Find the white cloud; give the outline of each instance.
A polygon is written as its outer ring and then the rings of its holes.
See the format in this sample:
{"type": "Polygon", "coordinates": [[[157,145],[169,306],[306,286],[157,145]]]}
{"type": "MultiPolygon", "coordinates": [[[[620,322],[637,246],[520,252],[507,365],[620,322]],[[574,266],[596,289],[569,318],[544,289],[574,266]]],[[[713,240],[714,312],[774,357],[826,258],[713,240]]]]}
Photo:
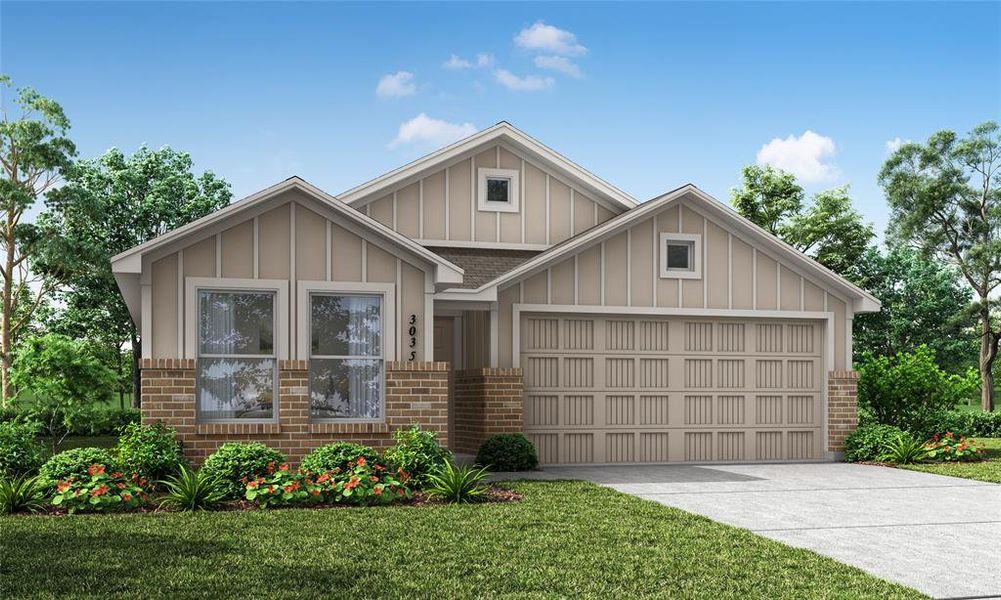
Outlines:
{"type": "Polygon", "coordinates": [[[535,56],[534,63],[538,68],[554,70],[574,78],[582,78],[583,74],[579,66],[565,57],[559,56],[544,56],[535,56]]]}
{"type": "Polygon", "coordinates": [[[481,53],[476,55],[475,61],[471,61],[463,58],[453,53],[448,60],[442,66],[447,69],[456,70],[463,70],[473,68],[485,68],[494,65],[494,58],[493,54],[481,53]]]}
{"type": "Polygon", "coordinates": [[[451,123],[447,121],[428,117],[424,112],[416,117],[401,124],[396,137],[389,143],[389,148],[395,148],[403,145],[414,144],[422,144],[437,147],[446,145],[473,134],[478,130],[472,123],[451,123]]]}
{"type": "Polygon", "coordinates": [[[814,183],[835,179],[839,174],[837,167],[827,161],[837,150],[834,141],[830,138],[808,130],[800,136],[791,135],[785,139],[775,138],[766,144],[758,151],[756,160],[759,165],[769,165],[792,173],[804,183],[814,183]]]}
{"type": "Polygon", "coordinates": [[[542,21],[538,21],[531,26],[523,29],[515,36],[514,41],[517,46],[528,50],[546,52],[563,56],[580,56],[587,53],[587,48],[577,42],[576,35],[571,32],[546,24],[542,21]]]}
{"type": "Polygon", "coordinates": [[[897,151],[901,147],[905,144],[911,143],[911,140],[905,140],[898,136],[891,140],[886,141],[885,145],[887,152],[891,154],[897,151]]]}
{"type": "Polygon", "coordinates": [[[411,96],[417,94],[417,86],[414,80],[414,74],[406,71],[398,71],[397,73],[384,75],[379,81],[376,90],[376,95],[381,98],[402,97],[411,96]]]}
{"type": "Polygon", "coordinates": [[[513,91],[540,91],[550,89],[555,83],[551,77],[541,77],[533,75],[529,75],[522,77],[516,75],[505,69],[499,69],[494,72],[495,79],[502,85],[513,91]]]}

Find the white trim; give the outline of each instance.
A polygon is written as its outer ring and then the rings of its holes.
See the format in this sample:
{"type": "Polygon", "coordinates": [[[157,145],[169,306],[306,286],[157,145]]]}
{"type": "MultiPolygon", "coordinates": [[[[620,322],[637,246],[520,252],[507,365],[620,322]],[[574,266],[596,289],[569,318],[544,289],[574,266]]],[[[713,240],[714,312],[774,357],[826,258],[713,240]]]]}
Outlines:
{"type": "Polygon", "coordinates": [[[546,243],[551,245],[551,194],[550,175],[546,172],[545,187],[546,215],[546,243]]]}
{"type": "MultiPolygon", "coordinates": [[[[652,306],[658,306],[658,290],[659,286],[657,258],[658,258],[658,250],[654,244],[651,257],[652,263],[652,306]]],[[[652,222],[651,240],[657,240],[658,222],[659,213],[654,215],[652,222]]]]}
{"type": "MultiPolygon", "coordinates": [[[[297,250],[296,227],[296,202],[289,202],[289,208],[290,212],[289,219],[289,281],[296,281],[297,250]]],[[[293,320],[290,324],[288,332],[290,349],[296,349],[294,336],[297,335],[294,324],[294,315],[293,320]]],[[[290,295],[289,304],[295,306],[297,289],[293,287],[289,291],[290,295]]],[[[294,353],[289,358],[299,358],[294,353]]]]}
{"type": "Polygon", "coordinates": [[[626,304],[632,306],[632,289],[631,285],[632,281],[631,273],[632,261],[632,245],[631,240],[632,238],[631,233],[632,229],[627,229],[626,234],[627,253],[626,276],[627,300],[626,304]]]}
{"type": "Polygon", "coordinates": [[[290,327],[289,308],[289,280],[206,277],[185,277],[185,321],[184,358],[197,359],[198,327],[197,293],[202,289],[225,291],[276,291],[276,331],[274,332],[276,360],[286,360],[290,358],[287,334],[281,330],[290,327]]]}
{"type": "MultiPolygon", "coordinates": [[[[397,352],[396,307],[396,298],[395,285],[391,283],[372,283],[300,280],[297,284],[297,313],[299,317],[297,326],[298,332],[297,351],[302,360],[307,360],[310,354],[310,316],[309,297],[312,292],[354,294],[382,295],[384,299],[383,312],[383,329],[382,334],[383,358],[386,362],[396,360],[397,352]]],[[[337,418],[337,422],[348,421],[337,418]]]]}
{"type": "Polygon", "coordinates": [[[470,155],[469,160],[470,180],[469,184],[470,202],[470,211],[469,224],[470,226],[469,241],[476,241],[476,210],[473,209],[473,203],[475,202],[477,185],[475,155],[470,155]]]}
{"type": "Polygon", "coordinates": [[[605,304],[605,243],[601,241],[600,248],[599,266],[600,268],[600,290],[599,301],[601,305],[605,304]]]}
{"type": "Polygon", "coordinates": [[[552,247],[546,244],[540,244],[509,242],[498,242],[500,243],[477,241],[455,240],[418,239],[414,240],[424,246],[431,247],[476,248],[517,250],[544,251],[552,247]]]}
{"type": "MultiPolygon", "coordinates": [[[[141,344],[142,350],[141,354],[142,358],[152,358],[152,288],[151,284],[140,284],[141,310],[141,344]]],[[[176,343],[179,351],[183,340],[179,338],[176,343]]]]}
{"type": "MultiPolygon", "coordinates": [[[[709,278],[707,277],[702,280],[703,300],[703,308],[708,308],[709,278]]],[[[702,257],[702,264],[708,264],[708,243],[702,245],[701,253],[702,257]]],[[[708,241],[708,219],[703,216],[703,230],[702,235],[704,240],[708,241]]],[[[698,268],[701,265],[697,265],[698,268]]]]}
{"type": "MultiPolygon", "coordinates": [[[[521,197],[525,197],[525,189],[527,176],[525,172],[525,162],[524,158],[520,158],[521,187],[520,191],[521,197]]],[[[521,243],[525,243],[526,235],[526,226],[525,211],[520,211],[520,227],[521,231],[520,238],[521,243]]]]}
{"type": "MultiPolygon", "coordinates": [[[[758,287],[757,282],[757,249],[752,246],[752,308],[757,310],[757,291],[758,287]]],[[[826,304],[825,309],[826,311],[826,304]]]]}
{"type": "Polygon", "coordinates": [[[332,226],[332,222],[328,220],[325,220],[325,279],[329,281],[332,279],[332,245],[333,241],[332,226]]]}
{"type": "Polygon", "coordinates": [[[361,250],[361,254],[360,258],[361,262],[361,277],[363,283],[368,281],[367,261],[368,257],[368,243],[366,239],[362,238],[361,250]]]}
{"type": "Polygon", "coordinates": [[[255,216],[253,220],[253,278],[259,278],[259,253],[260,255],[259,246],[259,217],[255,216]]]}
{"type": "Polygon", "coordinates": [[[573,187],[570,187],[570,225],[569,229],[570,233],[569,237],[573,237],[576,235],[575,212],[575,191],[573,187]]]}
{"type": "Polygon", "coordinates": [[[733,306],[733,270],[732,233],[727,232],[728,248],[727,250],[728,254],[728,271],[727,280],[728,298],[727,305],[730,310],[733,306]]]}
{"type": "Polygon", "coordinates": [[[418,237],[423,238],[424,222],[424,180],[423,178],[418,181],[418,191],[419,195],[418,200],[419,215],[418,224],[418,237]]]}
{"type": "Polygon", "coordinates": [[[578,295],[579,286],[578,259],[579,255],[574,254],[573,259],[573,270],[574,280],[573,287],[574,285],[573,294],[574,302],[576,305],[579,301],[579,293],[578,295]]]}
{"type": "Polygon", "coordinates": [[[450,168],[446,167],[444,171],[444,217],[445,221],[444,226],[446,240],[450,238],[450,168]]]}
{"type": "Polygon", "coordinates": [[[215,236],[215,260],[214,271],[216,277],[222,277],[222,234],[218,232],[215,236]]]}
{"type": "Polygon", "coordinates": [[[176,346],[179,352],[183,348],[184,332],[184,311],[185,307],[184,303],[185,293],[184,278],[183,249],[177,252],[177,263],[176,261],[177,277],[176,283],[177,291],[176,307],[177,335],[176,346]]]}
{"type": "Polygon", "coordinates": [[[392,228],[398,231],[397,217],[397,213],[398,193],[394,189],[392,196],[392,228]]]}
{"type": "Polygon", "coordinates": [[[660,261],[659,276],[663,279],[702,279],[703,246],[701,234],[690,234],[663,232],[659,234],[660,261]],[[691,252],[690,256],[692,263],[690,270],[672,269],[667,269],[667,253],[668,243],[679,242],[691,244],[691,252]]]}

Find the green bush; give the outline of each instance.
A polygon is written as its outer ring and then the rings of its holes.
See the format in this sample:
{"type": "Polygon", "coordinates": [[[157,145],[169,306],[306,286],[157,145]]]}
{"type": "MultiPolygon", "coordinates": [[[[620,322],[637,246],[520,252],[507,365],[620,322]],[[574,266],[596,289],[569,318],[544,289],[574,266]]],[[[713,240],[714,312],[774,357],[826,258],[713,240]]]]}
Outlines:
{"type": "Polygon", "coordinates": [[[135,474],[154,482],[175,474],[184,463],[181,447],[173,428],[158,422],[152,425],[144,425],[140,423],[129,423],[122,431],[116,447],[120,466],[129,474],[135,474]]]}
{"type": "Polygon", "coordinates": [[[206,478],[218,480],[221,490],[227,498],[238,499],[243,497],[245,482],[267,473],[269,463],[279,465],[285,462],[285,457],[282,453],[260,442],[240,443],[231,442],[223,444],[211,455],[206,460],[200,471],[206,478]]]}
{"type": "Polygon", "coordinates": [[[930,458],[929,450],[926,447],[925,443],[906,432],[900,432],[892,439],[887,442],[880,457],[880,460],[897,464],[910,464],[924,461],[930,458]]]}
{"type": "Polygon", "coordinates": [[[194,471],[181,464],[177,475],[159,482],[165,493],[161,499],[160,506],[186,512],[208,510],[217,506],[224,500],[225,494],[218,480],[206,476],[204,470],[194,471]]]}
{"type": "Polygon", "coordinates": [[[936,415],[952,408],[979,390],[979,377],[972,368],[963,376],[953,375],[941,370],[936,363],[934,353],[924,345],[909,353],[899,353],[891,357],[866,354],[859,364],[858,401],[860,414],[870,414],[876,423],[895,426],[907,430],[925,429],[936,415]]]}
{"type": "Polygon", "coordinates": [[[100,465],[110,471],[118,469],[118,463],[114,456],[104,448],[82,447],[67,450],[54,455],[39,469],[39,476],[46,486],[54,485],[58,481],[73,477],[81,480],[90,478],[89,469],[92,465],[100,465]]]}
{"type": "Polygon", "coordinates": [[[141,413],[138,409],[130,408],[123,409],[100,407],[90,407],[68,412],[61,407],[35,403],[29,403],[19,406],[11,406],[0,410],[0,422],[7,422],[16,420],[37,422],[40,428],[38,434],[45,437],[60,437],[65,434],[75,436],[101,436],[116,435],[125,425],[141,422],[141,413]]]}
{"type": "Polygon", "coordinates": [[[0,422],[0,476],[12,477],[34,472],[44,462],[45,448],[36,438],[39,427],[36,423],[17,421],[0,422]]]}
{"type": "Polygon", "coordinates": [[[427,490],[429,496],[454,504],[470,503],[480,499],[488,490],[487,486],[483,483],[488,474],[487,468],[475,467],[468,465],[457,467],[452,462],[446,462],[444,465],[428,476],[429,484],[427,490]]]}
{"type": "Polygon", "coordinates": [[[452,458],[452,453],[439,445],[435,431],[422,431],[419,425],[415,425],[408,429],[400,429],[394,432],[395,445],[386,450],[384,457],[387,463],[395,469],[401,469],[410,476],[413,487],[421,488],[426,484],[428,475],[436,471],[448,463],[452,458]]]}
{"type": "Polygon", "coordinates": [[[482,444],[477,455],[476,462],[480,465],[496,471],[518,471],[531,470],[537,467],[538,460],[535,448],[532,444],[523,434],[515,433],[513,434],[499,434],[490,437],[482,444]]]}
{"type": "Polygon", "coordinates": [[[0,476],[0,514],[11,514],[19,512],[34,512],[40,508],[44,501],[44,490],[38,477],[23,474],[15,476],[0,476]]]}
{"type": "Polygon", "coordinates": [[[859,427],[844,440],[844,459],[849,462],[874,461],[879,460],[885,450],[886,445],[900,435],[907,432],[890,425],[868,424],[859,427]]]}
{"type": "Polygon", "coordinates": [[[348,462],[354,461],[360,457],[364,457],[369,464],[376,465],[384,465],[384,461],[376,451],[370,447],[350,442],[335,442],[317,448],[305,456],[301,462],[300,467],[302,471],[319,474],[338,469],[344,471],[348,469],[348,462]]]}

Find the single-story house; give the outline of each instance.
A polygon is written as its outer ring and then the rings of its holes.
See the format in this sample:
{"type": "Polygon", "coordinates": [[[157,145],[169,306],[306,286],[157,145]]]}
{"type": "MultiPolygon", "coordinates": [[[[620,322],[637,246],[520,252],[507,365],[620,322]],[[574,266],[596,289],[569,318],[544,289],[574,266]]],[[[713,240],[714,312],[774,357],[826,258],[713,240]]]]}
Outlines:
{"type": "Polygon", "coordinates": [[[832,460],[855,423],[855,373],[851,372],[853,315],[880,310],[878,301],[690,184],[641,203],[504,121],[335,197],[295,176],[112,258],[113,271],[142,338],[142,409],[144,420],[173,424],[193,459],[202,457],[226,440],[261,440],[297,460],[310,449],[333,440],[352,440],[384,448],[395,429],[418,422],[458,452],[474,452],[487,435],[523,431],[535,445],[543,464],[832,460]]]}

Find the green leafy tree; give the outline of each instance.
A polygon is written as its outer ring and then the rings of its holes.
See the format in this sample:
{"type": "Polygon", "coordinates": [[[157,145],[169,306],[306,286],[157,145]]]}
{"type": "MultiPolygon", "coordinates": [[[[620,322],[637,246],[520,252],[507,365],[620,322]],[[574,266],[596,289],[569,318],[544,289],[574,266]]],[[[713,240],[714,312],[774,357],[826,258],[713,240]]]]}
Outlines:
{"type": "Polygon", "coordinates": [[[228,204],[231,198],[229,184],[207,171],[199,175],[194,174],[191,155],[165,147],[154,150],[143,147],[129,157],[116,148],[96,159],[76,162],[65,170],[65,185],[47,196],[49,215],[70,238],[87,245],[90,268],[75,279],[72,288],[64,295],[65,309],[54,328],[71,335],[95,335],[116,357],[131,347],[133,402],[138,405],[140,388],[138,364],[143,341],[118,290],[110,265],[110,257],[210,213],[228,204]]]}
{"type": "Polygon", "coordinates": [[[979,366],[981,381],[981,403],[984,410],[990,411],[994,404],[993,369],[1001,341],[1001,298],[997,292],[1001,282],[1001,126],[994,122],[986,122],[974,128],[967,137],[961,137],[951,131],[938,131],[924,144],[906,143],[888,159],[880,172],[879,181],[886,192],[892,213],[891,233],[894,238],[914,244],[931,256],[935,256],[955,266],[975,293],[970,309],[978,318],[980,343],[979,366]]]}
{"type": "Polygon", "coordinates": [[[960,372],[972,364],[970,357],[975,356],[976,340],[972,332],[973,321],[965,310],[972,297],[972,290],[961,284],[954,269],[926,258],[912,249],[896,246],[884,254],[871,247],[862,258],[857,283],[876,297],[882,304],[881,312],[856,315],[854,321],[855,359],[860,361],[863,351],[882,356],[890,356],[925,345],[934,352],[943,368],[951,372],[960,372]]]}
{"type": "Polygon", "coordinates": [[[0,278],[2,282],[2,314],[0,320],[0,405],[6,406],[13,394],[10,378],[12,354],[19,338],[31,324],[37,311],[68,276],[79,255],[70,249],[67,242],[51,224],[43,220],[35,223],[24,222],[24,217],[40,198],[57,183],[60,172],[69,165],[76,148],[66,136],[70,123],[59,104],[25,86],[14,91],[9,76],[0,75],[0,92],[3,102],[0,106],[0,278]],[[12,106],[7,102],[12,96],[12,106]]]}
{"type": "Polygon", "coordinates": [[[742,170],[742,184],[731,191],[731,203],[740,214],[830,269],[852,280],[857,278],[860,259],[869,247],[874,236],[872,226],[864,222],[861,214],[853,208],[848,186],[842,186],[815,194],[809,207],[804,204],[804,192],[792,174],[768,166],[750,165],[742,170]]]}

